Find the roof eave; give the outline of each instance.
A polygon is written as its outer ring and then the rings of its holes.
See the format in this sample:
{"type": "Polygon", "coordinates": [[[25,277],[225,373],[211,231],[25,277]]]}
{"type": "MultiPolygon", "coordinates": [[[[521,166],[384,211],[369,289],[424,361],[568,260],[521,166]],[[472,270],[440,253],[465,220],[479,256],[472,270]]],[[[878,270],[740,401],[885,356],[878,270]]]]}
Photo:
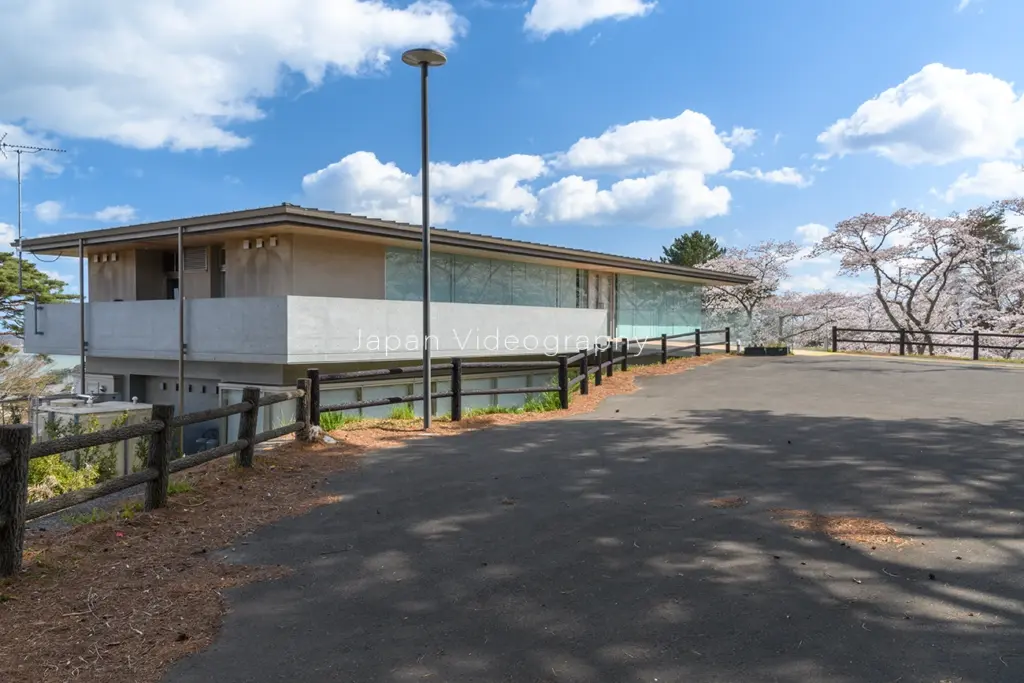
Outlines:
{"type": "MultiPolygon", "coordinates": [[[[174,237],[182,227],[187,235],[285,225],[294,225],[330,230],[342,229],[369,236],[419,242],[422,228],[406,224],[358,216],[339,214],[289,205],[282,205],[175,220],[29,239],[23,241],[23,249],[36,253],[75,255],[80,242],[92,246],[147,239],[174,237]]],[[[693,268],[581,250],[532,243],[435,228],[431,228],[431,240],[433,244],[544,259],[567,261],[581,264],[695,279],[707,284],[740,285],[752,283],[753,278],[736,274],[693,268]]]]}

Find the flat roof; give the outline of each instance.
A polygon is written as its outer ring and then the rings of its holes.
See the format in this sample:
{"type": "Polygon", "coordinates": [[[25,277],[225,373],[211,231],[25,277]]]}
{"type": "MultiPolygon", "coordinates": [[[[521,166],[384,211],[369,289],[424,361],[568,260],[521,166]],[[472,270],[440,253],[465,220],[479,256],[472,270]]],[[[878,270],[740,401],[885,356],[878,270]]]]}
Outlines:
{"type": "MultiPolygon", "coordinates": [[[[22,248],[30,253],[72,256],[77,252],[80,241],[86,246],[105,246],[146,239],[176,237],[179,227],[185,235],[197,235],[215,232],[290,226],[300,226],[393,240],[421,243],[422,227],[409,224],[298,206],[286,203],[280,205],[200,216],[27,239],[23,240],[22,248]]],[[[754,280],[749,276],[697,268],[693,268],[581,249],[566,248],[446,229],[430,228],[430,239],[434,245],[521,256],[535,259],[565,261],[578,264],[636,271],[701,280],[721,284],[748,284],[754,280]]],[[[609,236],[623,236],[622,231],[609,231],[609,236]]]]}

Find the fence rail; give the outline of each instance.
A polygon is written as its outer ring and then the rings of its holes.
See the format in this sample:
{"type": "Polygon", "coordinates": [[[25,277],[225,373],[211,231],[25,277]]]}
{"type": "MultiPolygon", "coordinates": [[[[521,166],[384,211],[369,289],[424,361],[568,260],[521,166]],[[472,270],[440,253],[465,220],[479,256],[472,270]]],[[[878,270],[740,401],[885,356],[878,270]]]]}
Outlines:
{"type": "MultiPolygon", "coordinates": [[[[233,454],[241,467],[252,467],[255,445],[295,432],[304,440],[319,426],[321,413],[422,401],[422,396],[393,396],[373,400],[321,405],[321,385],[395,376],[423,376],[423,366],[319,374],[318,368],[309,370],[306,378],[299,379],[295,390],[261,396],[259,388],[245,387],[240,403],[177,416],[172,406],[153,405],[150,421],[32,444],[30,424],[0,426],[0,577],[9,576],[20,570],[26,521],[41,517],[145,483],[145,510],[153,510],[167,505],[169,475],[233,454]],[[28,504],[28,466],[30,459],[66,453],[84,448],[106,445],[144,436],[150,438],[145,469],[46,500],[28,504]],[[172,461],[172,432],[180,427],[239,414],[238,438],[231,442],[172,461]],[[256,433],[258,408],[296,399],[295,422],[256,433]]],[[[631,344],[625,337],[571,356],[562,354],[556,360],[506,361],[466,361],[456,357],[449,363],[431,365],[432,369],[450,376],[451,390],[431,394],[431,399],[451,398],[451,420],[463,419],[462,397],[520,394],[558,393],[560,408],[568,409],[571,390],[578,386],[581,394],[588,395],[591,379],[597,387],[617,369],[629,369],[631,344]],[[467,390],[463,388],[465,370],[520,372],[538,370],[557,370],[556,383],[545,387],[508,387],[467,390]]],[[[698,357],[709,347],[724,347],[725,353],[731,351],[730,328],[660,336],[660,363],[665,364],[671,356],[691,350],[698,357]],[[668,342],[692,339],[693,343],[678,347],[668,342]],[[720,341],[708,341],[711,335],[722,336],[720,341]]]]}
{"type": "Polygon", "coordinates": [[[981,350],[993,350],[1013,352],[1024,352],[1024,334],[992,333],[979,331],[957,332],[922,330],[854,328],[843,328],[832,326],[832,352],[838,352],[840,343],[854,343],[884,345],[890,348],[894,345],[898,346],[898,355],[902,356],[907,355],[907,350],[916,346],[920,349],[927,348],[932,353],[936,347],[945,348],[972,349],[972,360],[979,360],[981,350]],[[983,338],[1008,339],[1019,340],[1018,344],[1011,346],[981,343],[983,338]],[[864,339],[843,337],[846,333],[859,334],[872,334],[891,335],[884,339],[864,339]],[[972,342],[967,344],[936,341],[935,337],[970,337],[972,342]]]}
{"type": "Polygon", "coordinates": [[[254,445],[295,432],[307,437],[311,423],[309,407],[311,396],[309,378],[298,379],[297,389],[261,397],[259,388],[249,387],[243,390],[243,400],[239,403],[175,417],[173,406],[153,405],[151,418],[146,422],[32,444],[30,424],[0,426],[0,577],[13,575],[21,566],[26,522],[145,483],[145,510],[153,510],[167,505],[169,475],[236,453],[242,467],[252,467],[254,445]],[[77,490],[34,503],[28,504],[28,465],[30,460],[119,442],[139,437],[149,437],[146,467],[139,471],[105,481],[91,487],[77,490]],[[172,432],[180,427],[236,414],[240,416],[237,440],[172,461],[172,432]],[[296,399],[296,417],[293,423],[256,433],[258,407],[279,403],[296,399]]]}

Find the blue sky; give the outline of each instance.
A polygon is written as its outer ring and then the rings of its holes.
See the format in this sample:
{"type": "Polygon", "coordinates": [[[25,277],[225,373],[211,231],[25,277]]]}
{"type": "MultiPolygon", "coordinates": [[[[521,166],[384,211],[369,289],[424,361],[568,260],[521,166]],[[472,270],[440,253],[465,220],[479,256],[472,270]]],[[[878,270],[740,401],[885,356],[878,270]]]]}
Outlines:
{"type": "MultiPolygon", "coordinates": [[[[1014,0],[863,0],[859,2],[709,0],[458,0],[414,3],[353,0],[284,0],[258,12],[241,0],[124,2],[97,0],[84,9],[72,0],[9,0],[24,29],[0,45],[0,57],[13,66],[0,75],[0,125],[12,142],[61,145],[68,154],[32,157],[25,176],[24,229],[30,236],[262,206],[283,202],[417,221],[419,165],[418,73],[398,60],[403,49],[421,44],[443,46],[451,61],[431,74],[431,153],[436,217],[443,227],[652,258],[676,235],[697,227],[734,246],[770,238],[810,240],[841,219],[865,211],[887,213],[898,205],[944,214],[1024,191],[1021,151],[1024,146],[1024,44],[1019,40],[1024,4],[1014,0]]],[[[806,290],[837,285],[832,263],[799,263],[790,286],[806,290]]],[[[15,224],[16,201],[12,161],[0,161],[0,223],[15,224]]],[[[70,260],[44,266],[70,278],[78,267],[70,260]]]]}

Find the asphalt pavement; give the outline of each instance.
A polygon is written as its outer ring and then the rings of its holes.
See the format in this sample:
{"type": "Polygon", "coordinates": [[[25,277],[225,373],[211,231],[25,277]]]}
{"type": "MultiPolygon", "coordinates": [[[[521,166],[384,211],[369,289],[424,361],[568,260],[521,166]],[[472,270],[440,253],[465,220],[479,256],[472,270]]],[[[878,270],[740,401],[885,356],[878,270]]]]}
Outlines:
{"type": "Polygon", "coordinates": [[[289,577],[230,590],[224,627],[214,646],[173,666],[168,683],[317,681],[776,683],[1004,683],[1024,681],[1024,373],[1004,369],[880,359],[805,357],[732,359],[673,376],[644,378],[639,392],[610,399],[590,415],[425,440],[365,458],[360,468],[337,475],[330,484],[342,501],[264,528],[221,555],[230,562],[287,565],[295,570],[289,577]],[[890,523],[909,542],[901,547],[848,545],[824,536],[791,531],[767,512],[778,507],[866,517],[890,523]],[[744,507],[716,510],[707,501],[728,495],[746,498],[744,507]]]}

